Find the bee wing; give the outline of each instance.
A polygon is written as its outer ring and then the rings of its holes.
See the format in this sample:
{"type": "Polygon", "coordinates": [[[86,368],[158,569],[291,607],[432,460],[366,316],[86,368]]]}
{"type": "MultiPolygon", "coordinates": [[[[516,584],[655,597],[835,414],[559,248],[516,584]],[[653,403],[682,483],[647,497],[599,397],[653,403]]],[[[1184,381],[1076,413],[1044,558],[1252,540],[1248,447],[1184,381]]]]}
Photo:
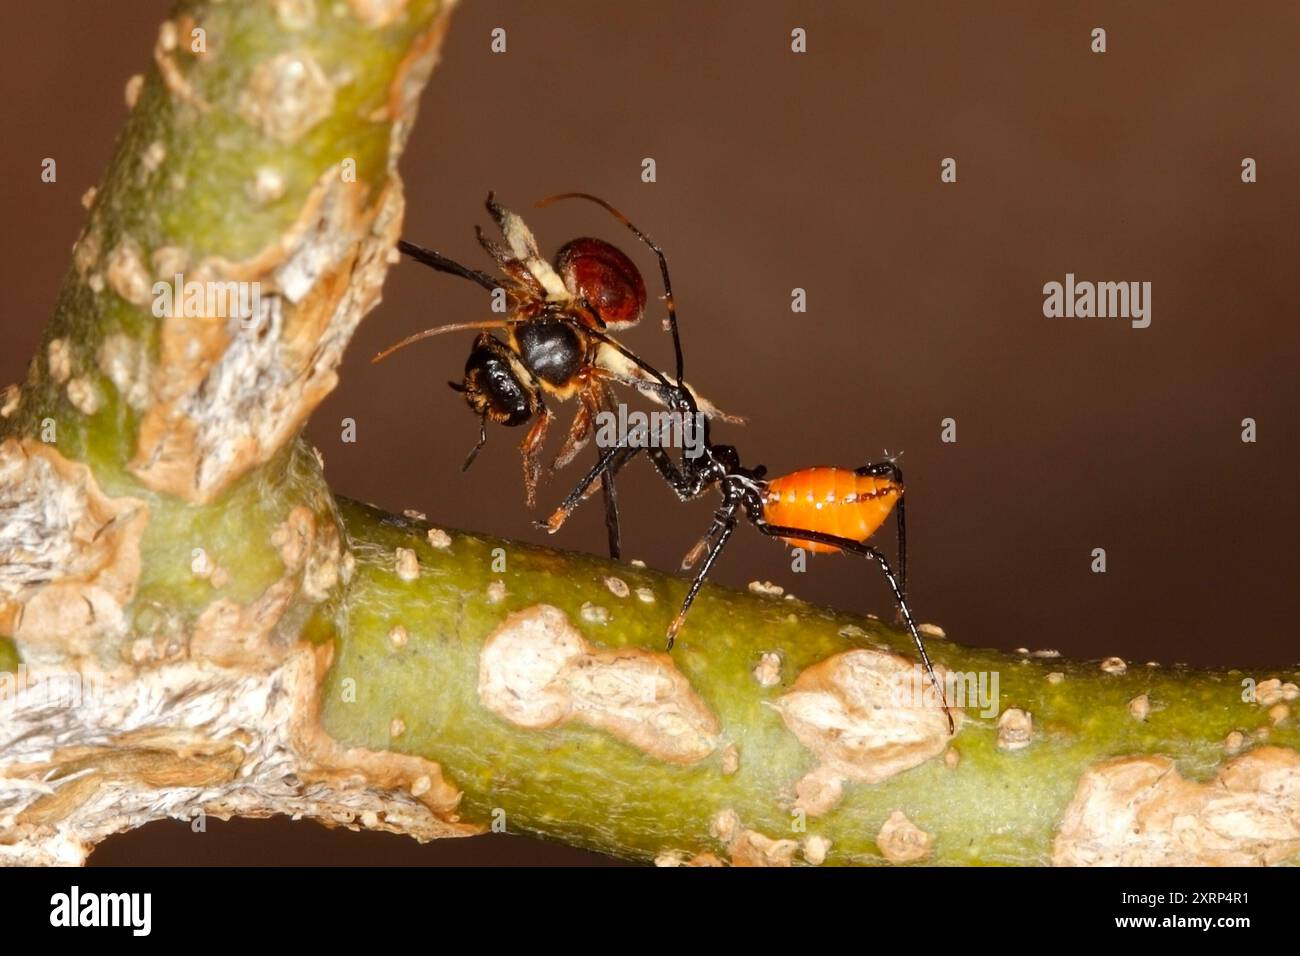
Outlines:
{"type": "MultiPolygon", "coordinates": [[[[598,342],[595,365],[611,378],[646,395],[661,405],[669,406],[671,385],[667,387],[645,368],[606,342],[598,342]]],[[[722,411],[687,382],[686,387],[694,398],[700,410],[709,418],[735,424],[744,424],[745,418],[722,411]]]]}
{"type": "MultiPolygon", "coordinates": [[[[497,203],[493,194],[489,193],[486,203],[487,209],[500,229],[509,246],[514,259],[521,264],[546,293],[548,300],[566,302],[572,299],[572,295],[552,266],[541,254],[535,236],[520,217],[497,203]]],[[[480,241],[486,244],[486,240],[480,237],[480,241]]]]}

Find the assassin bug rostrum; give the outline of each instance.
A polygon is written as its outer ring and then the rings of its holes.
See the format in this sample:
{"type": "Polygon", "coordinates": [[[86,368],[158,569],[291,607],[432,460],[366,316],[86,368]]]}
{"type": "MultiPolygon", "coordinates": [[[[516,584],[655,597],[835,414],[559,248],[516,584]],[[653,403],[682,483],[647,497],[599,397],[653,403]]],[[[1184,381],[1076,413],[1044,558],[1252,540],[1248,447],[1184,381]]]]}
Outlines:
{"type": "MultiPolygon", "coordinates": [[[[480,437],[463,466],[468,469],[487,440],[489,421],[513,428],[532,422],[521,445],[526,502],[532,507],[541,473],[541,450],[553,416],[545,401],[549,397],[561,402],[577,396],[580,405],[552,468],[565,467],[588,444],[597,415],[615,410],[612,383],[631,387],[664,405],[674,400],[675,386],[607,333],[636,325],[647,306],[645,284],[634,263],[616,247],[599,239],[583,237],[564,244],[551,264],[541,255],[536,239],[520,217],[499,205],[490,192],[485,205],[510,248],[501,247],[476,229],[478,241],[504,272],[504,282],[402,239],[398,247],[405,255],[434,269],[473,281],[496,295],[499,289],[508,301],[508,316],[496,320],[449,324],[423,330],[378,353],[372,361],[378,362],[414,342],[453,331],[480,330],[467,361],[463,381],[450,383],[480,418],[480,437]],[[493,335],[491,329],[505,332],[505,342],[493,335]]],[[[618,508],[612,469],[600,474],[605,501],[610,556],[617,558],[620,552],[618,508]]],[[[701,397],[692,395],[706,413],[735,422],[701,397]]],[[[584,194],[564,194],[541,201],[538,205],[578,196],[608,205],[584,194]]]]}
{"type": "Polygon", "coordinates": [[[743,517],[764,534],[813,552],[854,554],[875,561],[884,575],[931,683],[938,693],[951,733],[956,731],[951,711],[906,599],[906,537],[902,471],[892,458],[858,468],[815,467],[768,479],[764,466],[744,467],[735,448],[710,441],[708,412],[699,417],[700,407],[690,389],[682,387],[683,359],[666,261],[658,247],[616,210],[595,197],[588,197],[604,206],[659,254],[676,360],[676,377],[667,394],[669,407],[680,415],[685,429],[703,427],[694,445],[703,452],[694,457],[683,454],[679,463],[644,435],[625,436],[619,444],[604,449],[595,465],[542,526],[554,534],[585,497],[597,477],[612,475],[644,449],[658,472],[683,502],[693,500],[715,486],[723,499],[705,536],[684,556],[683,571],[699,565],[681,607],[667,630],[667,649],[671,648],[705,579],[743,517]],[[866,542],[894,514],[898,541],[898,576],[883,553],[866,542]]]}

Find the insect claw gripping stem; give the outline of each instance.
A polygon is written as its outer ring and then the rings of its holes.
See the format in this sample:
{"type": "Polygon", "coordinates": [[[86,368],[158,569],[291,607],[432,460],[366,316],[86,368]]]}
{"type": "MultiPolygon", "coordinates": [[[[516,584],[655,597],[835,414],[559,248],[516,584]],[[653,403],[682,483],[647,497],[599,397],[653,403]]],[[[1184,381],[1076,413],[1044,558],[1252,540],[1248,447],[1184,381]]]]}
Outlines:
{"type": "Polygon", "coordinates": [[[815,541],[833,546],[842,552],[855,554],[873,560],[877,563],[893,593],[897,605],[903,616],[907,628],[917,650],[923,667],[928,675],[931,683],[938,695],[948,723],[950,735],[955,734],[955,722],[946,698],[946,692],[935,671],[908,605],[886,556],[877,549],[865,543],[805,529],[770,525],[756,521],[755,525],[762,533],[787,540],[794,539],[815,541]]]}
{"type": "Polygon", "coordinates": [[[674,646],[677,635],[684,621],[684,615],[679,612],[670,625],[667,634],[665,649],[666,652],[671,652],[674,646]]]}

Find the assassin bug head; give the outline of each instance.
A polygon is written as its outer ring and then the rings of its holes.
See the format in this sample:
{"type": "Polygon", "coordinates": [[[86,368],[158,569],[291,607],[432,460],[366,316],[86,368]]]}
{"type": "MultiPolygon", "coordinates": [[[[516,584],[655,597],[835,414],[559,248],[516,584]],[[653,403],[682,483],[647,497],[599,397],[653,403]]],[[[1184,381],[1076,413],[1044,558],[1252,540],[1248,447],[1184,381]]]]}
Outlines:
{"type": "Polygon", "coordinates": [[[636,324],[644,314],[646,302],[646,289],[644,281],[635,265],[621,250],[609,243],[595,238],[578,238],[564,245],[557,254],[555,266],[569,292],[584,301],[608,329],[620,329],[636,324]]]}

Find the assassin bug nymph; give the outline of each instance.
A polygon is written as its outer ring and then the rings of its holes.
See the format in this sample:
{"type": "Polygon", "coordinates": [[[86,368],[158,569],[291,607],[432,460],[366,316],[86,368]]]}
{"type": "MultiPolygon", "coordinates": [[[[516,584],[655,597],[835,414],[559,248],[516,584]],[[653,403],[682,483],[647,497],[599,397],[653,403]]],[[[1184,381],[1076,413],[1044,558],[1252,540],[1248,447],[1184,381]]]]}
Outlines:
{"type": "MultiPolygon", "coordinates": [[[[682,501],[691,501],[716,486],[722,500],[706,533],[682,560],[683,571],[699,565],[682,605],[667,630],[667,647],[670,651],[697,594],[743,516],[761,533],[812,552],[853,554],[875,562],[883,573],[932,686],[937,692],[952,734],[955,726],[942,684],[938,679],[906,599],[906,542],[902,471],[892,458],[858,468],[815,467],[768,479],[765,466],[743,467],[736,448],[710,441],[708,413],[697,418],[698,405],[688,388],[672,387],[670,405],[691,428],[700,420],[704,434],[694,438],[702,453],[693,458],[682,454],[679,465],[662,448],[635,435],[604,451],[594,466],[541,527],[554,534],[584,498],[597,476],[614,473],[644,449],[658,472],[682,501]],[[894,572],[886,555],[866,541],[882,526],[891,513],[895,516],[898,545],[898,574],[894,572]]],[[[680,341],[674,321],[671,325],[677,357],[677,382],[682,377],[680,341]]],[[[669,299],[669,315],[676,314],[669,299]]]]}
{"type": "MultiPolygon", "coordinates": [[[[476,229],[478,241],[504,272],[504,282],[458,263],[434,251],[403,240],[398,243],[402,254],[436,270],[465,278],[508,300],[508,316],[497,320],[440,325],[412,335],[374,356],[374,363],[415,342],[452,331],[480,330],[466,364],[463,382],[449,382],[480,418],[479,438],[464,464],[468,469],[487,440],[489,422],[513,428],[532,422],[521,444],[526,502],[531,508],[542,469],[540,453],[553,416],[546,403],[548,397],[563,401],[577,396],[580,405],[552,469],[567,465],[586,446],[599,413],[614,411],[613,383],[631,387],[664,405],[671,401],[674,385],[607,333],[634,326],[646,311],[646,286],[634,263],[614,245],[595,238],[578,238],[562,246],[552,264],[541,255],[536,239],[521,218],[498,204],[490,192],[485,204],[510,248],[504,248],[476,229]],[[495,337],[491,330],[503,330],[506,340],[495,337]]],[[[606,509],[606,523],[611,557],[620,553],[618,510],[612,469],[600,474],[606,509]]],[[[697,394],[693,396],[705,413],[733,421],[740,420],[721,412],[697,394]]],[[[587,198],[613,211],[607,202],[576,192],[550,197],[537,205],[568,198],[587,198]]],[[[661,250],[651,244],[660,258],[663,273],[667,275],[661,250]]],[[[641,239],[644,235],[615,213],[641,239]]]]}

